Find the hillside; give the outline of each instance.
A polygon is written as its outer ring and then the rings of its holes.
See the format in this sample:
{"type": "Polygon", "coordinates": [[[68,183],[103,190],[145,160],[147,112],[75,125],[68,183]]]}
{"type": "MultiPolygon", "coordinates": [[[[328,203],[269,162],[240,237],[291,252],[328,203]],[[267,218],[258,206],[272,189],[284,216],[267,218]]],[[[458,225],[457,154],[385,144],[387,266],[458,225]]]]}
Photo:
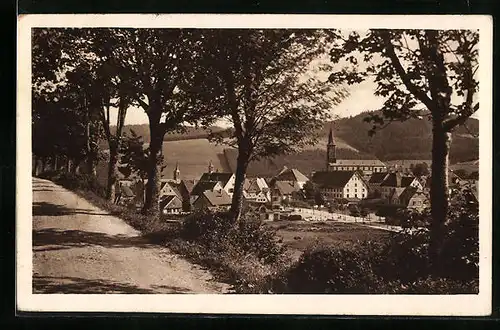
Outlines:
{"type": "MultiPolygon", "coordinates": [[[[431,155],[432,131],[431,122],[427,120],[412,119],[404,122],[395,122],[380,130],[372,138],[368,134],[371,125],[363,121],[366,116],[366,112],[353,117],[340,119],[333,122],[326,123],[321,133],[321,140],[315,145],[307,148],[308,150],[325,149],[329,129],[333,126],[337,148],[344,149],[350,149],[355,152],[374,155],[381,160],[430,159],[431,155]]],[[[460,126],[453,132],[450,156],[451,163],[462,162],[478,159],[479,153],[479,139],[471,135],[466,128],[460,126]]],[[[189,127],[184,134],[177,133],[167,134],[163,140],[170,141],[193,139],[203,139],[208,136],[208,132],[200,128],[189,127]]],[[[143,136],[145,142],[149,142],[149,129],[147,124],[126,126],[125,131],[133,130],[139,135],[143,136]]],[[[469,119],[467,125],[469,129],[473,134],[477,135],[479,131],[479,121],[475,119],[469,119]]],[[[214,132],[221,132],[226,130],[220,127],[211,127],[214,132]]],[[[350,152],[346,157],[353,157],[350,152]]],[[[314,156],[308,151],[308,156],[314,156]]]]}
{"type": "MultiPolygon", "coordinates": [[[[202,173],[206,172],[210,161],[212,161],[214,168],[222,172],[230,170],[223,153],[225,147],[212,144],[207,139],[187,139],[189,140],[165,141],[163,145],[163,153],[165,156],[165,167],[163,174],[163,179],[172,179],[174,170],[178,161],[182,179],[198,179],[202,173]]],[[[107,163],[103,161],[98,164],[98,177],[100,182],[105,183],[107,176],[107,163]]]]}
{"type": "MultiPolygon", "coordinates": [[[[350,118],[343,118],[333,122],[335,136],[341,139],[351,146],[361,151],[373,154],[382,160],[411,159],[431,159],[432,133],[432,129],[431,122],[427,120],[412,119],[404,122],[394,122],[378,132],[372,137],[368,136],[368,131],[372,126],[362,120],[366,117],[366,113],[361,114],[350,118]]],[[[452,163],[471,160],[478,159],[479,155],[479,139],[473,136],[463,127],[458,127],[452,135],[452,142],[450,154],[450,160],[452,163]]],[[[467,125],[471,132],[476,135],[479,133],[479,121],[476,119],[469,119],[467,125]]],[[[327,123],[322,134],[326,136],[332,123],[327,123]]]]}
{"type": "MultiPolygon", "coordinates": [[[[200,128],[190,127],[186,127],[186,132],[182,133],[176,133],[178,132],[171,133],[167,133],[164,138],[164,141],[173,141],[195,139],[202,139],[206,138],[209,134],[208,130],[200,128]]],[[[137,135],[142,136],[145,142],[150,142],[149,124],[142,124],[140,125],[128,125],[124,127],[124,133],[129,134],[132,129],[137,135]]],[[[214,126],[209,129],[214,132],[221,132],[227,130],[218,126],[214,126]]],[[[116,130],[116,126],[112,126],[110,130],[114,133],[116,130]]]]}

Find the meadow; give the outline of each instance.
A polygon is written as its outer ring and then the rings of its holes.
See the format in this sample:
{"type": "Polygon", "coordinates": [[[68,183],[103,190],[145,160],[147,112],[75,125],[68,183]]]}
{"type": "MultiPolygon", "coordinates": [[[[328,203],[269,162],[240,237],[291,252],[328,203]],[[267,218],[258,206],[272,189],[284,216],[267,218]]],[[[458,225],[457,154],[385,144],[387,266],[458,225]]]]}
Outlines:
{"type": "Polygon", "coordinates": [[[359,224],[335,222],[319,222],[315,223],[304,221],[282,221],[278,222],[269,222],[265,224],[276,230],[279,237],[281,237],[285,246],[295,260],[305,251],[311,248],[319,245],[350,249],[355,247],[359,242],[366,241],[380,241],[388,239],[391,234],[390,232],[365,226],[359,224]]]}

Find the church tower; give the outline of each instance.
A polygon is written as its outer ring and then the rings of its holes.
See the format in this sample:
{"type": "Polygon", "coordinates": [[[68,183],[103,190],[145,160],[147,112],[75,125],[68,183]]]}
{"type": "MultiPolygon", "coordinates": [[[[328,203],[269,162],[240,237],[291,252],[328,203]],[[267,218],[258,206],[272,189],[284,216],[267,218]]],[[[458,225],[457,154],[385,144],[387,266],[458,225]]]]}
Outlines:
{"type": "Polygon", "coordinates": [[[173,177],[174,181],[179,182],[180,182],[180,171],[178,162],[177,161],[175,169],[173,173],[173,177]]]}
{"type": "Polygon", "coordinates": [[[326,169],[328,172],[329,168],[329,164],[332,163],[336,163],[336,146],[334,142],[333,132],[333,128],[331,126],[330,129],[328,139],[327,150],[326,169]]]}

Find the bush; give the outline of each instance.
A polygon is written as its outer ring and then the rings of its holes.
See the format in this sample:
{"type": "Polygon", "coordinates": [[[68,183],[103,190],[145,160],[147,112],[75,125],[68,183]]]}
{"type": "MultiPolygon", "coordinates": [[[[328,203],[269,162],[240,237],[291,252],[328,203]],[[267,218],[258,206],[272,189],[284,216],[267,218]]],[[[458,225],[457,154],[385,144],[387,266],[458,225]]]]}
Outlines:
{"type": "Polygon", "coordinates": [[[102,197],[105,197],[106,193],[105,187],[101,186],[96,177],[92,175],[86,174],[78,174],[66,172],[53,171],[50,171],[39,174],[40,178],[48,179],[70,190],[78,190],[91,191],[102,197]]]}
{"type": "Polygon", "coordinates": [[[253,255],[260,261],[266,264],[276,262],[284,253],[285,249],[280,242],[274,230],[266,226],[261,220],[254,216],[248,214],[242,216],[241,220],[233,225],[230,213],[219,213],[207,211],[201,211],[193,214],[185,219],[183,225],[180,236],[189,241],[195,242],[204,246],[210,250],[223,253],[235,252],[241,255],[253,255]]]}
{"type": "Polygon", "coordinates": [[[431,217],[428,209],[422,212],[412,211],[406,212],[403,221],[403,232],[394,235],[381,252],[385,257],[378,266],[378,272],[387,279],[392,280],[399,279],[405,283],[413,282],[429,276],[446,279],[452,281],[471,282],[478,278],[479,251],[478,220],[478,213],[477,204],[472,204],[465,200],[458,200],[467,194],[465,194],[461,194],[450,208],[448,216],[448,221],[444,228],[445,235],[443,239],[441,253],[437,261],[430,260],[428,251],[430,239],[430,233],[429,226],[431,217]]]}
{"type": "Polygon", "coordinates": [[[306,251],[301,257],[295,266],[291,268],[286,276],[286,291],[296,293],[376,293],[383,285],[381,278],[376,275],[372,269],[370,260],[364,252],[360,250],[355,250],[341,249],[333,247],[321,247],[306,251]]]}
{"type": "Polygon", "coordinates": [[[461,294],[478,292],[479,258],[478,241],[478,204],[473,202],[463,193],[454,200],[448,216],[449,221],[445,226],[445,235],[439,260],[430,260],[429,253],[430,232],[427,226],[431,222],[428,210],[422,212],[408,211],[403,214],[404,229],[401,233],[396,233],[385,243],[363,242],[349,250],[332,247],[321,247],[306,251],[296,263],[280,277],[271,278],[266,285],[273,287],[274,292],[290,293],[382,293],[461,294]]]}

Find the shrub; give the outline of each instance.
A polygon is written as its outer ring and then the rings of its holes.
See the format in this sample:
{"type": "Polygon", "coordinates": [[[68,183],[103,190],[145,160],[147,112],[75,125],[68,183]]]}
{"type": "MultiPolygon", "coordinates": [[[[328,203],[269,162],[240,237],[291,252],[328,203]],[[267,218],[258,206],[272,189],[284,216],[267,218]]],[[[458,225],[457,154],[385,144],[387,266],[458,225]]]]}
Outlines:
{"type": "Polygon", "coordinates": [[[185,239],[191,241],[195,241],[205,246],[209,246],[213,243],[217,243],[228,235],[230,228],[231,219],[229,213],[222,213],[207,211],[197,211],[186,217],[184,221],[181,232],[181,236],[185,239]]]}
{"type": "Polygon", "coordinates": [[[280,242],[275,230],[267,226],[258,218],[249,214],[245,214],[238,223],[233,224],[230,213],[219,213],[207,211],[201,211],[193,214],[185,219],[181,231],[181,235],[184,239],[195,242],[204,246],[213,251],[224,253],[233,252],[235,251],[241,255],[252,255],[265,264],[275,262],[283,255],[285,249],[280,242]]]}
{"type": "Polygon", "coordinates": [[[412,211],[406,212],[403,221],[404,230],[393,237],[383,249],[384,258],[377,266],[377,272],[387,279],[392,280],[399,279],[404,283],[413,282],[431,275],[437,278],[442,278],[454,281],[470,282],[478,278],[479,249],[478,222],[478,214],[477,205],[466,200],[461,200],[467,194],[460,194],[450,208],[440,255],[437,261],[430,260],[428,252],[430,237],[430,231],[428,227],[430,222],[430,216],[428,208],[422,212],[412,211]]]}
{"type": "Polygon", "coordinates": [[[91,191],[104,198],[106,192],[104,187],[98,182],[96,177],[92,175],[86,174],[79,174],[67,172],[53,171],[47,171],[39,175],[40,178],[48,179],[68,189],[73,190],[78,190],[91,191]]]}
{"type": "Polygon", "coordinates": [[[320,247],[309,250],[304,253],[299,260],[296,265],[291,268],[286,276],[284,287],[286,291],[296,293],[375,293],[383,286],[382,279],[375,274],[371,266],[371,262],[365,253],[359,249],[359,250],[340,249],[332,246],[330,247],[320,247]]]}

